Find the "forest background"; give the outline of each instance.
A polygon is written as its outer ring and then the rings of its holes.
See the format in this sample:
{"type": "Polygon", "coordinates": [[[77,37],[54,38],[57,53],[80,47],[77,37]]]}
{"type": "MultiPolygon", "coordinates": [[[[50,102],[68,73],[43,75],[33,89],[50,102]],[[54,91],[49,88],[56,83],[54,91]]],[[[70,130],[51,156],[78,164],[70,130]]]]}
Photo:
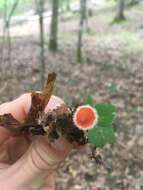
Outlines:
{"type": "Polygon", "coordinates": [[[55,71],[58,75],[56,84],[54,94],[61,97],[68,105],[74,105],[80,102],[84,102],[87,97],[91,94],[96,102],[110,102],[117,106],[118,112],[114,126],[116,137],[116,142],[112,145],[106,145],[102,151],[104,162],[111,168],[108,172],[104,167],[99,167],[87,157],[88,147],[85,151],[71,153],[62,169],[58,171],[56,183],[56,190],[143,190],[143,184],[143,106],[143,5],[143,0],[0,0],[0,103],[11,100],[25,92],[33,90],[38,90],[42,88],[49,72],[55,71]]]}

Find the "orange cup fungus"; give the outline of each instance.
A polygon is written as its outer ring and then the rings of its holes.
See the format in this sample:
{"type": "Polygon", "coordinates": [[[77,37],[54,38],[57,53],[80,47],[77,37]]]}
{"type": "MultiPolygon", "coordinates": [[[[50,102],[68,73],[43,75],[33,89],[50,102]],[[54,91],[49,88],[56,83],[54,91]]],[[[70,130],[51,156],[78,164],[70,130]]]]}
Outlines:
{"type": "Polygon", "coordinates": [[[83,130],[87,130],[93,128],[97,123],[98,119],[98,115],[96,110],[90,106],[88,105],[82,105],[84,106],[79,106],[76,110],[75,114],[74,112],[73,120],[76,126],[81,129],[83,130]]]}

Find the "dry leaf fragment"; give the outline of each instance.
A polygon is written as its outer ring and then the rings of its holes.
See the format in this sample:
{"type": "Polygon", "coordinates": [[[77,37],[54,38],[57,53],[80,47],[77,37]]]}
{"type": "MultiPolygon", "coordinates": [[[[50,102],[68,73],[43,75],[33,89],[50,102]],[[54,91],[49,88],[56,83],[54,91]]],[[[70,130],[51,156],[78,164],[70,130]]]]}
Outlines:
{"type": "Polygon", "coordinates": [[[26,119],[26,122],[32,122],[32,123],[36,121],[34,120],[37,120],[39,116],[43,111],[44,113],[44,110],[50,99],[53,91],[54,85],[56,78],[56,74],[54,73],[52,73],[48,75],[48,78],[46,86],[42,92],[32,92],[31,97],[32,101],[31,99],[31,106],[30,110],[26,119]]]}
{"type": "Polygon", "coordinates": [[[16,134],[19,134],[20,130],[19,132],[18,126],[20,125],[20,122],[15,119],[11,114],[3,114],[5,115],[0,115],[0,125],[8,129],[16,134]]]}

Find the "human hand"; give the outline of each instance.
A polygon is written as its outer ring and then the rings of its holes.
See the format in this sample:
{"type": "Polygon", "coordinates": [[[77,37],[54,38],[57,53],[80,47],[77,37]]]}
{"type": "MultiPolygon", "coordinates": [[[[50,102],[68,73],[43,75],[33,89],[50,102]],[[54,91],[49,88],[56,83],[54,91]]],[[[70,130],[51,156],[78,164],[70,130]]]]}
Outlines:
{"type": "MultiPolygon", "coordinates": [[[[33,137],[29,135],[23,135],[16,137],[9,131],[1,126],[0,129],[0,183],[1,189],[6,190],[21,190],[30,188],[31,184],[40,177],[43,181],[39,188],[43,190],[45,189],[50,190],[54,188],[53,175],[54,171],[59,167],[59,165],[65,158],[75,145],[68,143],[64,138],[60,138],[53,143],[49,143],[46,136],[35,136],[33,137]]],[[[31,94],[24,94],[15,100],[7,103],[2,104],[0,107],[0,115],[7,113],[11,113],[16,120],[22,121],[26,116],[30,108],[31,104],[31,94]]],[[[62,104],[63,102],[59,97],[52,96],[45,110],[46,111],[53,109],[62,104]]]]}

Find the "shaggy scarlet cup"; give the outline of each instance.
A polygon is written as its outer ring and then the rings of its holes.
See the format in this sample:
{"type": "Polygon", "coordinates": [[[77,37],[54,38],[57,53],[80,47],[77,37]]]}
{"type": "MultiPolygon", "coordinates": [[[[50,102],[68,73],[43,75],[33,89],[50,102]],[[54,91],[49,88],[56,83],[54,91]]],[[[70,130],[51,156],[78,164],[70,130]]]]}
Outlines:
{"type": "Polygon", "coordinates": [[[80,106],[77,108],[75,113],[73,119],[74,122],[77,127],[83,130],[87,130],[93,128],[97,123],[98,119],[98,115],[96,110],[90,106],[88,105],[82,105],[84,106],[80,106]]]}

